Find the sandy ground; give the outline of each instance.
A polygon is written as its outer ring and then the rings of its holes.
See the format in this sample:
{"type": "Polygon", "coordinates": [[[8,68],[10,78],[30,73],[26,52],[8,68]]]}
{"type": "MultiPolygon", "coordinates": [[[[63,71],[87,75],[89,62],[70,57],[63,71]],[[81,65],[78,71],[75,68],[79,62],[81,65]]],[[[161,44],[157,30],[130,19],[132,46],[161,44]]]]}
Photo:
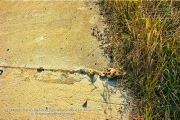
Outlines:
{"type": "Polygon", "coordinates": [[[10,119],[68,119],[89,119],[119,119],[128,120],[128,106],[126,98],[128,97],[125,92],[116,87],[117,85],[115,81],[110,81],[106,79],[101,79],[97,76],[94,77],[93,81],[86,75],[77,74],[77,73],[72,74],[60,72],[50,71],[37,72],[36,70],[26,69],[27,67],[34,68],[42,67],[49,69],[74,69],[87,68],[99,70],[106,68],[109,62],[108,57],[105,57],[102,50],[98,47],[100,44],[91,34],[93,26],[97,25],[101,28],[103,25],[98,14],[95,6],[89,2],[78,1],[60,2],[4,2],[0,1],[0,66],[4,66],[25,67],[20,69],[12,68],[0,68],[4,71],[2,75],[0,75],[0,118],[5,120],[10,119]],[[82,107],[82,102],[87,99],[87,106],[82,107]],[[122,112],[118,111],[122,108],[122,112]]]}

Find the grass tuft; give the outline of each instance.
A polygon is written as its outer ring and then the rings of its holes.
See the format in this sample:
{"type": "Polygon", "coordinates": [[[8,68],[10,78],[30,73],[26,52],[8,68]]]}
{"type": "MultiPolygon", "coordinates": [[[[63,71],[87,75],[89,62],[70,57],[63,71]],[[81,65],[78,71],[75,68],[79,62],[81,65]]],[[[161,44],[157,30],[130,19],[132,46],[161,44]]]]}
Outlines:
{"type": "Polygon", "coordinates": [[[123,1],[119,0],[111,1],[106,1],[102,0],[99,2],[101,10],[104,14],[103,15],[108,26],[108,30],[107,34],[112,37],[110,37],[109,42],[111,45],[111,51],[107,53],[113,57],[114,65],[118,68],[122,68],[128,73],[121,79],[128,80],[127,84],[123,84],[131,90],[136,99],[141,99],[141,101],[138,105],[138,114],[143,117],[147,120],[157,119],[168,120],[176,120],[180,119],[180,52],[180,23],[179,18],[180,14],[179,10],[180,10],[178,1],[154,1],[150,2],[144,1],[123,1]]]}

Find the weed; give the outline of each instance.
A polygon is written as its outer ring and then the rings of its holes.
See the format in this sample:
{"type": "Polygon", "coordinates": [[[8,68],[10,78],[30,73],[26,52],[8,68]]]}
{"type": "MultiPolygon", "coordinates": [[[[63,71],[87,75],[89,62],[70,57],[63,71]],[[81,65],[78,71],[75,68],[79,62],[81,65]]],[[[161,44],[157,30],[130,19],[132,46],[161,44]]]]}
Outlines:
{"type": "Polygon", "coordinates": [[[127,73],[123,79],[127,79],[129,81],[124,85],[129,88],[130,88],[133,94],[136,98],[134,99],[141,99],[141,101],[138,105],[138,113],[146,119],[144,120],[161,119],[167,120],[174,119],[172,120],[180,119],[180,62],[180,23],[179,18],[180,14],[179,10],[180,10],[178,1],[154,1],[150,2],[144,1],[123,1],[119,0],[113,1],[106,1],[102,0],[99,2],[101,10],[103,14],[105,21],[108,25],[108,31],[106,34],[110,36],[109,42],[111,46],[107,47],[112,51],[105,51],[112,57],[115,66],[119,68],[123,67],[123,68],[127,73]]]}

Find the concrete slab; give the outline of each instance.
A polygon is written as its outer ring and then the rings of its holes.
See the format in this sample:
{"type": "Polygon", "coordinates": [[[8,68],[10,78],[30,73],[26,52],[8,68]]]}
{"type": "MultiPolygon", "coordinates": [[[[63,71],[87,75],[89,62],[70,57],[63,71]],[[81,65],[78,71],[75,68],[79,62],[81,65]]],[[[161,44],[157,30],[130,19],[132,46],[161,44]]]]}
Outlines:
{"type": "Polygon", "coordinates": [[[31,2],[33,1],[23,2],[1,1],[0,4],[0,43],[0,66],[5,66],[22,67],[20,68],[0,68],[4,71],[0,78],[0,119],[71,119],[124,119],[122,120],[128,119],[129,113],[127,102],[126,100],[127,94],[119,89],[115,82],[101,79],[96,75],[95,75],[93,83],[88,76],[76,73],[65,73],[57,71],[44,71],[39,73],[35,70],[25,68],[35,68],[42,67],[48,69],[61,69],[68,70],[84,68],[89,68],[97,70],[102,70],[107,67],[109,60],[102,55],[102,50],[98,47],[100,44],[91,34],[91,28],[96,25],[102,26],[101,20],[92,2],[77,1],[59,2],[61,1],[49,2],[31,2]],[[82,102],[87,99],[87,103],[86,108],[82,107],[82,102]],[[122,113],[117,111],[122,107],[122,113]]]}

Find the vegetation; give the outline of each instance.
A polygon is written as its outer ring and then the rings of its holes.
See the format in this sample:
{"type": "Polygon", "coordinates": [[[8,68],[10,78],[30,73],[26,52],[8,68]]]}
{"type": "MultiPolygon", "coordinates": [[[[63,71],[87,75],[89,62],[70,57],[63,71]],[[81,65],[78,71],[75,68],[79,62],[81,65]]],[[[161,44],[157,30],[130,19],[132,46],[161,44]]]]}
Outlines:
{"type": "Polygon", "coordinates": [[[109,37],[108,46],[104,49],[111,57],[114,64],[117,68],[122,68],[128,73],[121,80],[127,82],[121,85],[125,86],[131,90],[136,99],[141,100],[138,104],[138,114],[146,120],[179,120],[180,118],[180,23],[179,19],[180,13],[180,3],[177,1],[155,1],[151,2],[143,1],[124,1],[120,0],[112,1],[105,1],[103,0],[99,1],[101,13],[105,19],[105,23],[107,23],[108,29],[106,33],[109,37]]]}

